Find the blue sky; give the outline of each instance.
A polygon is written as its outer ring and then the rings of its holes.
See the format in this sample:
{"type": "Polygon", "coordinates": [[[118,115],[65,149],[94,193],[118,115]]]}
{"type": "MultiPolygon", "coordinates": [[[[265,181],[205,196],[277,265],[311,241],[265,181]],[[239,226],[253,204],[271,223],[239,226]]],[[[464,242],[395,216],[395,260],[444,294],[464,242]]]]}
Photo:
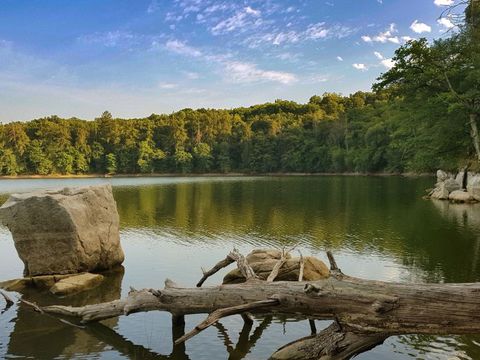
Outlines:
{"type": "Polygon", "coordinates": [[[445,5],[451,4],[453,0],[274,0],[218,1],[210,0],[0,0],[0,121],[26,120],[54,114],[64,117],[74,116],[90,119],[109,109],[117,117],[142,117],[154,113],[168,113],[182,108],[247,106],[282,98],[305,103],[313,95],[328,91],[348,94],[357,90],[368,90],[377,76],[392,66],[391,57],[396,48],[409,39],[422,37],[435,38],[443,36],[451,24],[448,18],[438,19],[445,5]]]}

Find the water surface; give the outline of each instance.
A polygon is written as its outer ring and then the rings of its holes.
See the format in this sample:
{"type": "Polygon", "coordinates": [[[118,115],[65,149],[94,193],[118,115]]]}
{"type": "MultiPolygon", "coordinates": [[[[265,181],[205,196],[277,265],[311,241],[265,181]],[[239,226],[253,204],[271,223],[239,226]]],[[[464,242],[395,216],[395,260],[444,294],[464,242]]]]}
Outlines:
{"type": "MultiPolygon", "coordinates": [[[[257,247],[282,247],[297,244],[304,255],[309,254],[326,260],[325,250],[332,249],[344,273],[364,278],[406,282],[480,282],[479,254],[480,248],[480,205],[451,205],[447,203],[421,200],[425,188],[431,187],[433,179],[425,178],[327,176],[323,177],[157,178],[73,179],[52,180],[0,180],[0,203],[7,199],[9,193],[39,189],[110,182],[113,186],[121,221],[121,240],[126,254],[125,271],[111,274],[103,285],[94,291],[61,299],[43,294],[29,293],[23,295],[42,304],[59,303],[78,305],[112,300],[125,295],[130,287],[162,287],[165,278],[170,278],[183,285],[194,286],[201,274],[200,267],[208,268],[221,259],[235,246],[245,253],[257,247]]],[[[265,359],[283,344],[309,334],[308,322],[274,317],[257,318],[252,328],[244,328],[240,316],[226,318],[189,341],[185,347],[172,347],[172,330],[170,314],[157,312],[137,314],[110,320],[81,330],[15,305],[0,316],[0,358],[81,359],[265,359]]],[[[393,337],[358,359],[480,359],[480,336],[412,336],[393,337]]],[[[10,234],[6,228],[0,226],[0,280],[21,277],[23,266],[16,254],[10,234]]],[[[205,315],[194,315],[186,318],[187,331],[203,319],[205,315]]],[[[210,278],[206,283],[212,285],[221,282],[223,273],[210,278]]],[[[321,329],[329,323],[318,321],[316,326],[321,329]]]]}

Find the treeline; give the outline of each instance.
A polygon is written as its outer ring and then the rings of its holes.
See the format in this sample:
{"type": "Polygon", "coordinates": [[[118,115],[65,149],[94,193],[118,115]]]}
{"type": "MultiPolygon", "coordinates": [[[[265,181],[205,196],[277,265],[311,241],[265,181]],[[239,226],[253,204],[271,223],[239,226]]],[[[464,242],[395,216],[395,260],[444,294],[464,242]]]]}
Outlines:
{"type": "Polygon", "coordinates": [[[153,115],[140,119],[114,119],[108,111],[95,120],[63,119],[55,116],[24,122],[16,122],[0,125],[0,175],[29,174],[97,174],[242,172],[253,173],[289,172],[379,172],[432,171],[439,167],[456,167],[458,160],[471,154],[468,127],[452,127],[457,118],[464,123],[462,114],[449,112],[447,103],[433,102],[427,114],[397,97],[392,99],[386,92],[374,93],[359,92],[347,97],[329,93],[319,96],[313,96],[306,105],[280,100],[270,103],[231,110],[187,109],[168,115],[153,115]]]}
{"type": "MultiPolygon", "coordinates": [[[[283,100],[234,110],[187,109],[168,115],[153,115],[140,119],[114,119],[108,111],[92,121],[59,118],[55,116],[24,122],[0,124],[0,175],[33,174],[198,173],[219,172],[271,173],[276,172],[359,172],[363,173],[390,172],[430,172],[440,168],[452,170],[471,162],[478,169],[480,162],[480,137],[477,123],[480,116],[480,0],[462,0],[465,10],[462,21],[449,36],[431,43],[424,39],[409,42],[398,49],[393,58],[395,66],[380,77],[373,87],[374,92],[360,92],[347,96],[331,93],[311,97],[308,103],[302,104],[283,100]]],[[[450,11],[449,18],[458,19],[450,11]]]]}

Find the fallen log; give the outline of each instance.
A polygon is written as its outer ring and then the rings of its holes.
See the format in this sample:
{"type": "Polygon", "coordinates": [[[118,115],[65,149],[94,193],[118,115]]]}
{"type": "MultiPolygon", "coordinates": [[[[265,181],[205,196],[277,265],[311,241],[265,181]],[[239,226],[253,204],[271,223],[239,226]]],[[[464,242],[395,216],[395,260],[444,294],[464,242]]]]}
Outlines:
{"type": "Polygon", "coordinates": [[[199,313],[209,313],[209,317],[190,333],[178,339],[177,344],[195,335],[225,315],[239,314],[243,311],[252,313],[293,315],[308,319],[335,320],[331,326],[317,334],[294,342],[283,347],[272,355],[272,359],[348,359],[381,343],[390,336],[404,334],[480,334],[480,283],[450,284],[407,284],[365,280],[346,276],[339,269],[332,255],[327,254],[331,265],[331,275],[327,279],[304,282],[270,282],[259,280],[242,256],[232,256],[228,262],[236,261],[247,279],[245,283],[210,287],[183,288],[168,280],[164,289],[132,290],[126,298],[105,303],[80,307],[58,306],[40,307],[44,313],[78,318],[82,323],[98,321],[118,316],[153,310],[167,311],[177,316],[199,313]]]}

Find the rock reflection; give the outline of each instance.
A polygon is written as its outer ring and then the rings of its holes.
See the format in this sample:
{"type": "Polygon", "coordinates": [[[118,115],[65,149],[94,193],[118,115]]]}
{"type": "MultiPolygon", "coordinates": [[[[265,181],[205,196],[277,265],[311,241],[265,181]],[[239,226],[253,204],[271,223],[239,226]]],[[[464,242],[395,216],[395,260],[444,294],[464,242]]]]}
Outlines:
{"type": "MultiPolygon", "coordinates": [[[[14,328],[9,338],[8,351],[9,356],[16,357],[51,359],[61,357],[71,358],[84,354],[97,354],[103,352],[106,348],[106,344],[93,332],[62,322],[58,318],[37,313],[30,308],[23,304],[18,304],[17,315],[13,320],[14,328]]],[[[103,283],[94,289],[63,298],[59,298],[44,292],[33,289],[24,290],[21,297],[29,301],[44,305],[58,304],[63,305],[81,306],[96,303],[110,301],[120,298],[121,292],[121,287],[124,271],[123,266],[106,274],[103,283]]],[[[104,320],[104,327],[115,327],[117,319],[104,320]]]]}

